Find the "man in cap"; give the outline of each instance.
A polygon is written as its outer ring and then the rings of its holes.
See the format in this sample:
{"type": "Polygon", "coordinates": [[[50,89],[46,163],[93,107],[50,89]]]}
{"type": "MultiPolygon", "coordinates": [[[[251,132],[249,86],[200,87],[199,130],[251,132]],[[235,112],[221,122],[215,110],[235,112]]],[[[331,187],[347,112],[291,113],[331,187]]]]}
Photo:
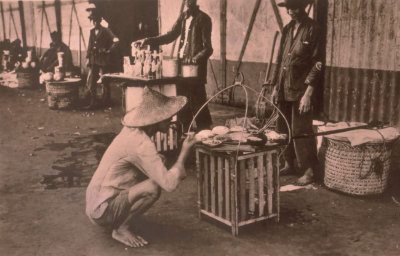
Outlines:
{"type": "MultiPolygon", "coordinates": [[[[109,28],[104,27],[101,25],[102,17],[94,4],[90,4],[90,6],[86,9],[90,14],[88,18],[93,22],[94,28],[90,30],[90,34],[87,52],[87,65],[89,69],[86,86],[86,92],[90,99],[90,104],[85,108],[92,108],[96,105],[97,83],[101,75],[109,72],[111,61],[111,55],[118,45],[119,40],[109,28]]],[[[104,85],[103,98],[103,102],[108,102],[110,99],[110,89],[104,85]]]]}
{"type": "Polygon", "coordinates": [[[72,69],[73,65],[72,58],[72,54],[70,48],[64,43],[62,41],[60,32],[56,31],[54,31],[50,34],[52,42],[50,44],[50,48],[43,55],[40,60],[40,69],[44,72],[53,72],[54,74],[54,68],[59,65],[57,53],[59,52],[63,52],[64,53],[63,58],[63,64],[66,71],[70,71],[72,69]]]}
{"type": "Polygon", "coordinates": [[[158,131],[167,133],[172,116],[183,108],[188,100],[183,96],[169,97],[145,87],[143,91],[141,103],[128,112],[123,119],[124,126],[105,152],[95,173],[87,189],[86,198],[86,213],[91,221],[99,225],[113,228],[112,237],[125,245],[133,247],[145,246],[148,242],[131,231],[133,221],[151,207],[160,196],[161,188],[169,192],[174,190],[186,175],[184,164],[191,148],[195,142],[194,135],[189,135],[183,143],[181,151],[175,164],[168,171],[164,164],[151,138],[158,131]]]}
{"type": "MultiPolygon", "coordinates": [[[[285,26],[283,30],[280,45],[277,61],[277,67],[274,73],[272,83],[275,86],[272,94],[272,100],[275,104],[279,104],[280,108],[289,121],[293,136],[312,133],[312,98],[315,86],[317,86],[322,67],[320,46],[321,42],[321,33],[317,25],[307,14],[305,10],[306,6],[310,3],[310,0],[287,0],[277,5],[286,8],[288,13],[292,19],[290,23],[285,26]]],[[[296,157],[299,168],[305,172],[296,182],[300,185],[304,185],[312,182],[315,174],[314,173],[317,163],[317,155],[315,137],[295,139],[284,153],[286,167],[281,174],[294,173],[294,160],[296,157]]],[[[282,132],[287,132],[282,117],[278,122],[278,129],[282,132]]]]}
{"type": "MultiPolygon", "coordinates": [[[[211,40],[212,23],[210,17],[205,13],[200,10],[196,0],[184,0],[187,10],[180,15],[170,31],[165,34],[155,37],[143,39],[136,42],[141,45],[159,45],[171,43],[180,36],[179,46],[178,50],[181,63],[189,63],[198,65],[198,80],[180,85],[177,85],[177,94],[186,96],[189,100],[189,104],[181,112],[177,117],[183,124],[184,130],[187,129],[194,115],[206,101],[206,94],[205,85],[207,78],[207,62],[213,51],[211,40]]],[[[196,123],[197,129],[209,129],[212,123],[211,114],[206,106],[199,114],[196,119],[196,123]]]]}

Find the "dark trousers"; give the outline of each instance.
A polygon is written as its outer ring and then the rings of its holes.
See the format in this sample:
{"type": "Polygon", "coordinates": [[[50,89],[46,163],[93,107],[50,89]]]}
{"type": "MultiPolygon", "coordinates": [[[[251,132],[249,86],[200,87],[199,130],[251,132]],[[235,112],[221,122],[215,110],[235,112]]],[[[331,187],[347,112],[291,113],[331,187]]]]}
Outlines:
{"type": "MultiPolygon", "coordinates": [[[[200,108],[207,100],[206,92],[204,83],[194,82],[192,83],[177,84],[177,95],[185,96],[188,98],[188,102],[184,108],[178,113],[178,119],[183,125],[183,132],[187,131],[192,120],[195,115],[200,108]]],[[[211,116],[207,105],[200,112],[195,120],[196,124],[198,130],[206,129],[210,129],[212,122],[211,116]]]]}
{"type": "MultiPolygon", "coordinates": [[[[312,168],[316,167],[318,159],[317,158],[317,152],[316,141],[315,137],[304,138],[296,139],[292,140],[285,152],[283,154],[286,161],[292,162],[296,157],[299,167],[302,169],[312,168]]],[[[291,102],[286,101],[282,101],[279,105],[280,109],[287,119],[293,136],[304,134],[308,134],[313,133],[312,121],[312,110],[306,113],[300,114],[299,111],[299,101],[291,102]]],[[[285,122],[281,116],[278,120],[278,132],[287,133],[287,126],[285,122]]]]}
{"type": "MultiPolygon", "coordinates": [[[[106,73],[108,73],[108,69],[105,67],[100,66],[96,65],[91,65],[89,69],[88,74],[86,86],[86,95],[91,98],[90,99],[92,103],[93,102],[97,99],[98,90],[98,86],[97,82],[101,76],[102,75],[106,73]]],[[[100,98],[103,104],[110,100],[110,90],[109,85],[103,84],[102,84],[100,89],[102,90],[100,92],[101,96],[100,98]]]]}

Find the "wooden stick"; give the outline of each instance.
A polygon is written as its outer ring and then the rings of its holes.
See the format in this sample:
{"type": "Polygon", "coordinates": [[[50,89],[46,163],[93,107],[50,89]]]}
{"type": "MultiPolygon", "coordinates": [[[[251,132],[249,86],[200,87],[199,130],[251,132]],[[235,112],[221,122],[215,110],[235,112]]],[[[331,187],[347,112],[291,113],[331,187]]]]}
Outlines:
{"type": "Polygon", "coordinates": [[[273,189],[274,191],[273,184],[273,169],[272,154],[273,153],[269,152],[267,154],[267,193],[268,215],[269,215],[273,213],[273,189]]]}
{"type": "Polygon", "coordinates": [[[239,168],[238,173],[239,171],[239,183],[240,189],[239,187],[240,203],[240,219],[241,221],[246,219],[247,208],[246,205],[246,171],[245,160],[243,160],[239,162],[239,168]]]}
{"type": "Polygon", "coordinates": [[[224,197],[225,203],[225,217],[228,221],[229,220],[231,219],[230,210],[230,202],[231,204],[230,195],[230,186],[231,182],[230,175],[230,165],[229,160],[227,157],[225,160],[225,166],[224,170],[225,176],[225,199],[224,197]]]}
{"type": "Polygon", "coordinates": [[[279,222],[280,216],[280,176],[279,157],[279,153],[276,149],[275,151],[274,156],[274,187],[275,207],[275,211],[277,215],[276,218],[276,222],[279,222]]]}
{"type": "Polygon", "coordinates": [[[264,192],[264,171],[263,160],[263,156],[258,156],[257,159],[257,169],[258,183],[259,209],[259,216],[263,216],[264,214],[265,199],[264,192]]]}
{"type": "Polygon", "coordinates": [[[203,167],[204,171],[204,209],[207,211],[209,211],[209,168],[209,164],[208,159],[210,156],[205,154],[204,157],[203,161],[204,161],[203,167]]]}
{"type": "Polygon", "coordinates": [[[235,163],[235,159],[232,155],[229,160],[230,171],[231,179],[232,179],[230,183],[231,199],[231,217],[232,229],[232,233],[234,236],[238,235],[238,192],[237,190],[238,186],[237,181],[238,183],[237,174],[237,169],[235,163]]]}
{"type": "MultiPolygon", "coordinates": [[[[176,45],[177,40],[178,42],[178,37],[176,40],[175,39],[172,45],[170,56],[171,57],[173,57],[176,45]]],[[[185,4],[185,0],[182,0],[182,2],[179,14],[180,16],[183,12],[185,4]]]]}
{"type": "Polygon", "coordinates": [[[215,174],[215,160],[214,156],[210,156],[210,176],[211,194],[211,212],[214,214],[216,214],[216,193],[215,174]]]}
{"type": "Polygon", "coordinates": [[[201,192],[202,191],[203,179],[202,179],[203,177],[201,171],[200,153],[196,148],[196,164],[197,186],[197,190],[198,198],[197,202],[198,208],[198,217],[201,218],[201,214],[202,204],[201,205],[202,200],[202,196],[203,196],[201,192]]]}
{"type": "Polygon", "coordinates": [[[218,157],[217,160],[217,171],[218,175],[217,179],[218,199],[218,216],[221,217],[222,217],[223,211],[223,173],[223,159],[220,157],[218,157]]]}
{"type": "Polygon", "coordinates": [[[276,4],[276,1],[274,0],[270,0],[270,2],[272,6],[274,12],[278,25],[281,32],[282,34],[283,28],[283,22],[278,8],[276,4]]]}
{"type": "Polygon", "coordinates": [[[250,158],[248,161],[249,179],[249,212],[252,216],[254,214],[255,210],[255,181],[254,158],[250,158]]]}
{"type": "Polygon", "coordinates": [[[3,40],[7,39],[6,38],[6,29],[5,24],[4,13],[3,4],[0,0],[0,8],[2,21],[3,33],[3,40]]]}

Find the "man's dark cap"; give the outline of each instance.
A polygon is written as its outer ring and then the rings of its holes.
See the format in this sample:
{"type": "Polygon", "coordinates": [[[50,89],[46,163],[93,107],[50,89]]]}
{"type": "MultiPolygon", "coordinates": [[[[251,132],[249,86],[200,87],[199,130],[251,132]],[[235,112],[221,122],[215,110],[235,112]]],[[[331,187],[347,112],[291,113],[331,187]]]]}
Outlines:
{"type": "Polygon", "coordinates": [[[311,4],[312,0],[283,0],[285,1],[277,4],[277,5],[281,7],[285,7],[289,9],[295,9],[304,8],[309,4],[311,4]]]}

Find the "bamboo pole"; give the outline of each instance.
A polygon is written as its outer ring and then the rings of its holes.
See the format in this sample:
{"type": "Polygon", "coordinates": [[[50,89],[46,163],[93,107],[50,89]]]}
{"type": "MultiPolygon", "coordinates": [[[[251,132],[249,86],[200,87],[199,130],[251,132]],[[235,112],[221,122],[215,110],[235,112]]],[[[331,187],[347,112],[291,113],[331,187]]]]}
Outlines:
{"type": "Polygon", "coordinates": [[[237,170],[235,162],[235,159],[232,155],[229,160],[229,166],[230,166],[229,170],[231,177],[230,187],[231,205],[231,216],[232,230],[232,234],[236,236],[238,233],[238,192],[237,188],[238,188],[237,170]]]}
{"type": "Polygon", "coordinates": [[[46,2],[42,1],[42,11],[44,15],[48,29],[50,35],[51,33],[51,29],[47,14],[47,12],[45,8],[45,3],[46,2]]]}
{"type": "Polygon", "coordinates": [[[201,190],[203,182],[203,175],[201,174],[201,170],[200,153],[197,148],[196,151],[196,158],[197,184],[197,189],[198,199],[197,203],[198,207],[198,217],[201,218],[201,208],[202,210],[201,203],[202,197],[204,194],[202,195],[201,190]]]}
{"type": "Polygon", "coordinates": [[[258,183],[259,209],[259,216],[263,216],[264,214],[265,199],[264,192],[264,171],[263,160],[263,156],[258,156],[257,161],[257,171],[258,183]]]}
{"type": "Polygon", "coordinates": [[[5,24],[4,13],[3,4],[0,0],[0,8],[2,21],[3,33],[3,38],[5,41],[6,37],[6,29],[5,24]]]}
{"type": "MultiPolygon", "coordinates": [[[[221,57],[220,55],[221,61],[221,82],[222,88],[226,88],[226,73],[227,69],[226,54],[226,47],[227,45],[226,40],[227,32],[226,34],[227,24],[227,0],[221,0],[220,3],[220,12],[221,10],[220,17],[220,41],[221,57]]],[[[224,97],[222,97],[222,104],[224,101],[224,97]]]]}
{"type": "Polygon", "coordinates": [[[274,190],[273,183],[273,159],[272,154],[273,153],[269,152],[267,154],[267,199],[268,197],[267,202],[268,215],[271,215],[273,212],[273,194],[274,190]]]}
{"type": "Polygon", "coordinates": [[[9,8],[10,18],[11,18],[15,33],[17,38],[19,38],[18,32],[17,29],[15,22],[15,21],[14,17],[11,3],[9,4],[9,8]]]}
{"type": "MultiPolygon", "coordinates": [[[[171,50],[170,57],[173,57],[176,45],[176,42],[179,40],[177,39],[173,42],[171,50]]],[[[183,12],[185,4],[185,0],[182,0],[181,6],[179,14],[180,16],[183,12]]]]}
{"type": "Polygon", "coordinates": [[[283,28],[283,22],[278,8],[275,0],[270,0],[270,2],[272,6],[275,16],[276,19],[280,30],[282,34],[283,28]]]}
{"type": "Polygon", "coordinates": [[[230,183],[231,185],[230,178],[230,166],[228,158],[226,158],[225,161],[225,166],[224,170],[225,178],[225,198],[224,196],[225,204],[225,217],[228,221],[229,220],[231,219],[230,210],[230,202],[231,204],[230,197],[230,183]]]}
{"type": "Polygon", "coordinates": [[[239,184],[240,212],[240,219],[241,221],[246,219],[246,212],[247,214],[246,207],[246,171],[245,160],[243,160],[239,162],[239,171],[238,169],[239,175],[239,184]]]}
{"type": "Polygon", "coordinates": [[[223,211],[223,171],[224,173],[223,166],[223,159],[220,157],[218,157],[217,160],[217,186],[218,194],[217,192],[218,206],[218,216],[221,217],[222,217],[223,211]]]}
{"type": "Polygon", "coordinates": [[[215,157],[211,155],[210,156],[210,177],[211,195],[211,211],[215,216],[216,212],[216,193],[215,174],[215,157]]]}
{"type": "Polygon", "coordinates": [[[69,26],[69,35],[68,42],[68,46],[70,46],[71,36],[72,30],[73,14],[73,10],[74,0],[72,0],[71,5],[70,19],[69,26]]]}
{"type": "Polygon", "coordinates": [[[55,10],[56,21],[57,31],[59,32],[61,40],[62,38],[62,24],[61,9],[61,5],[60,0],[54,0],[54,4],[55,10]]]}
{"type": "Polygon", "coordinates": [[[209,155],[204,154],[203,164],[204,174],[204,183],[203,181],[204,187],[204,193],[203,191],[204,199],[204,208],[208,213],[209,209],[209,163],[208,161],[209,155]]]}
{"type": "Polygon", "coordinates": [[[24,10],[24,6],[22,1],[20,0],[18,2],[19,10],[21,30],[22,38],[23,48],[26,49],[27,45],[26,30],[25,23],[24,10]]]}
{"type": "Polygon", "coordinates": [[[250,158],[248,162],[249,178],[249,212],[253,215],[255,211],[255,180],[254,159],[252,158],[250,158]]]}

